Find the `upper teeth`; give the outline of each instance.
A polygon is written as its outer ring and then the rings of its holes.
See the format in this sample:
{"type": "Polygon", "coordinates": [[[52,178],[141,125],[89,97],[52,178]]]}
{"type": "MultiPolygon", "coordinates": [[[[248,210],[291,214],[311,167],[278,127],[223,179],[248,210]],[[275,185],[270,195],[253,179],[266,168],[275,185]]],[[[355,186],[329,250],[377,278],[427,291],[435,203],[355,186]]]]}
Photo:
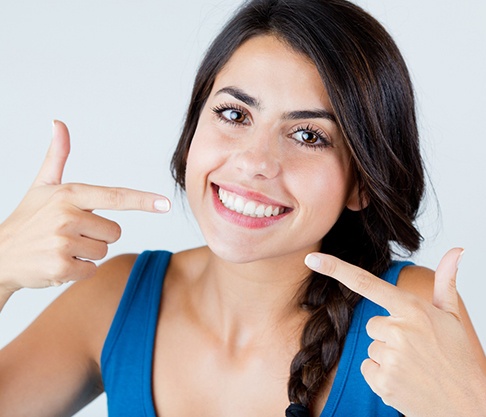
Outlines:
{"type": "Polygon", "coordinates": [[[276,216],[284,212],[284,207],[268,205],[251,200],[247,200],[240,196],[231,193],[223,189],[219,188],[218,192],[219,198],[224,206],[229,209],[247,216],[256,217],[267,217],[276,216]]]}

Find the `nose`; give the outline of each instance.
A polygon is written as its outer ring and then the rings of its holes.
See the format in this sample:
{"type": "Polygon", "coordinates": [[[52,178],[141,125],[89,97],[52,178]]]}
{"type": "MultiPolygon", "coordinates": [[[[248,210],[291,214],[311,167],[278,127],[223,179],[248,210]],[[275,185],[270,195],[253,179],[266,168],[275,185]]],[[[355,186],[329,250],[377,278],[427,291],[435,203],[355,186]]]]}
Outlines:
{"type": "Polygon", "coordinates": [[[280,171],[280,159],[278,153],[278,148],[277,139],[272,145],[272,140],[268,138],[251,138],[248,137],[240,139],[243,143],[236,155],[234,161],[237,169],[244,175],[250,178],[272,179],[278,175],[280,171]]]}

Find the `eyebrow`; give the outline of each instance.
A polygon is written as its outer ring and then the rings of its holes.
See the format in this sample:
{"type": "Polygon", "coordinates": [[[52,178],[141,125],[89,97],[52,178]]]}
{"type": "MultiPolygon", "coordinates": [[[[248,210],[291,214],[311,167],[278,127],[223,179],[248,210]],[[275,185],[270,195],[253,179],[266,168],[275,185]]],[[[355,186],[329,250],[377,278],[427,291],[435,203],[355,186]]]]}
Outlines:
{"type": "MultiPolygon", "coordinates": [[[[335,123],[337,123],[335,115],[324,109],[314,109],[310,110],[298,110],[284,113],[283,118],[285,120],[312,119],[320,118],[329,120],[335,123]]],[[[262,108],[261,102],[257,99],[249,95],[237,87],[225,87],[217,91],[215,95],[226,93],[241,101],[251,107],[261,110],[262,108]]]]}
{"type": "Polygon", "coordinates": [[[225,87],[217,91],[216,95],[226,93],[232,96],[248,105],[248,106],[256,108],[257,110],[261,110],[262,107],[260,101],[244,92],[240,89],[236,87],[225,87]]]}
{"type": "Polygon", "coordinates": [[[313,110],[305,110],[295,111],[289,112],[284,114],[283,118],[286,120],[290,120],[307,119],[321,118],[329,120],[335,123],[337,122],[336,117],[331,113],[324,109],[317,109],[313,110]]]}

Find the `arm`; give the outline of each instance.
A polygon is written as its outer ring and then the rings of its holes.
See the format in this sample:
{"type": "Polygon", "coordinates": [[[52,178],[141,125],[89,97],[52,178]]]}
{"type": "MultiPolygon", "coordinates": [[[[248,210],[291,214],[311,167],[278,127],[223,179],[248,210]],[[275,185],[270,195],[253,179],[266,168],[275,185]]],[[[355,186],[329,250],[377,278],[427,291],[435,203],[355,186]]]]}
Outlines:
{"type": "Polygon", "coordinates": [[[94,277],[74,284],[61,295],[20,335],[0,352],[0,411],[11,417],[34,415],[39,417],[70,416],[103,392],[100,369],[100,359],[103,345],[136,255],[125,255],[113,259],[100,266],[94,277]]]}
{"type": "Polygon", "coordinates": [[[64,293],[23,333],[0,352],[0,414],[14,417],[29,415],[45,417],[70,415],[99,394],[102,390],[99,366],[99,355],[123,287],[134,257],[124,257],[111,261],[99,268],[92,262],[106,257],[107,245],[120,237],[121,229],[117,224],[93,213],[95,209],[140,210],[152,212],[168,211],[170,205],[165,196],[134,190],[93,186],[82,184],[62,184],[62,175],[69,152],[69,135],[65,125],[58,121],[54,126],[53,139],[42,168],[32,186],[18,207],[0,226],[0,309],[14,292],[24,287],[40,288],[72,281],[79,281],[64,293]]]}

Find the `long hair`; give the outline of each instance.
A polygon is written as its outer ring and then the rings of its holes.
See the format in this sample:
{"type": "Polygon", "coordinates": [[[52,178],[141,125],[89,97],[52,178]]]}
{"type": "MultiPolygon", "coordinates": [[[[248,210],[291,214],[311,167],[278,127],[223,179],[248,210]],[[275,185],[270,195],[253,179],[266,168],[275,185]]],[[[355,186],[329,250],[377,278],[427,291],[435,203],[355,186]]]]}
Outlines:
{"type": "MultiPolygon", "coordinates": [[[[332,107],[350,153],[361,200],[366,207],[356,213],[345,209],[333,228],[323,238],[320,251],[332,254],[378,275],[390,267],[393,244],[411,253],[419,248],[421,237],[414,224],[424,192],[423,162],[420,154],[413,88],[406,65],[395,43],[380,23],[359,7],[345,0],[254,0],[245,2],[211,44],[198,70],[181,136],[171,162],[172,174],[178,185],[185,190],[186,157],[203,107],[211,91],[216,77],[238,47],[250,38],[262,35],[272,35],[313,61],[328,93],[332,107]]],[[[300,350],[291,362],[288,394],[291,402],[310,407],[340,357],[354,308],[360,297],[332,279],[312,272],[305,282],[300,297],[301,305],[310,313],[301,337],[300,350]]]]}

